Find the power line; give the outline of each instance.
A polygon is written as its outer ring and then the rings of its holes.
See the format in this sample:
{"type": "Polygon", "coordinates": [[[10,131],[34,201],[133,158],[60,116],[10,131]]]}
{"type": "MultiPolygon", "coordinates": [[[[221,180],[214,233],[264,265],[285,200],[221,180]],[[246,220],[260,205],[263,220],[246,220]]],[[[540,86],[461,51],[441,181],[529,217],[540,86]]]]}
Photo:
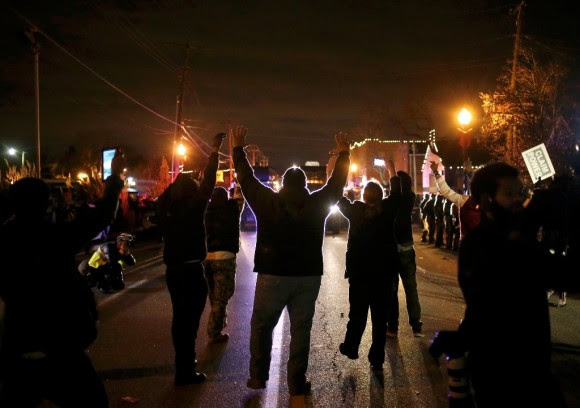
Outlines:
{"type": "MultiPolygon", "coordinates": [[[[182,127],[182,125],[168,118],[154,110],[130,95],[107,79],[81,60],[69,51],[30,20],[15,9],[9,7],[9,9],[37,32],[41,34],[51,43],[82,66],[91,73],[111,87],[119,93],[127,98],[136,104],[159,118],[179,127],[182,127]]],[[[205,144],[209,147],[206,143],[201,140],[198,136],[197,137],[205,144]]]]}

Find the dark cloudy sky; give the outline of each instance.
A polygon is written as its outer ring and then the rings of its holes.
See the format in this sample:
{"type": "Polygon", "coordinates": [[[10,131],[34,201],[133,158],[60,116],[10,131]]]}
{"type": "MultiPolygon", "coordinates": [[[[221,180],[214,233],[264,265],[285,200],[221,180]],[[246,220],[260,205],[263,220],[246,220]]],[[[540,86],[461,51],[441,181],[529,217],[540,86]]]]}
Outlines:
{"type": "MultiPolygon", "coordinates": [[[[244,123],[249,129],[249,141],[258,144],[274,166],[282,169],[294,162],[325,160],[334,132],[353,130],[371,107],[386,106],[395,112],[412,103],[426,104],[440,136],[452,132],[455,111],[464,104],[477,108],[478,92],[490,89],[512,51],[515,16],[510,15],[510,2],[445,0],[439,1],[275,1],[202,1],[170,0],[79,1],[59,2],[22,0],[5,3],[22,13],[85,63],[139,101],[174,120],[178,69],[183,63],[185,52],[181,44],[189,43],[197,48],[191,56],[183,115],[201,138],[207,139],[230,124],[244,123]]],[[[121,144],[132,150],[154,154],[169,153],[173,126],[136,105],[94,76],[40,35],[41,48],[41,127],[44,152],[55,158],[69,145],[98,147],[121,144]]],[[[27,25],[6,7],[0,14],[1,55],[0,80],[0,145],[35,146],[34,104],[32,55],[23,32],[27,25]]],[[[535,32],[547,41],[569,51],[578,46],[573,20],[564,2],[533,2],[529,7],[528,33],[535,32]]],[[[386,137],[399,138],[396,129],[386,137]]]]}

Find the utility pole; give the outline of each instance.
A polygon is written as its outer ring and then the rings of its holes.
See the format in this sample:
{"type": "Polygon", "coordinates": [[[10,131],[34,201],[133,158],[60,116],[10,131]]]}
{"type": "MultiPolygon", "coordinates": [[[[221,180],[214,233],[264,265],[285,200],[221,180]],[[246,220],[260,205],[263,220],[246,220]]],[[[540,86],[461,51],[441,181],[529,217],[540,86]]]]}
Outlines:
{"type": "Polygon", "coordinates": [[[234,175],[233,154],[233,146],[232,133],[230,132],[228,136],[229,157],[229,185],[230,189],[233,185],[234,181],[234,175]]]}
{"type": "Polygon", "coordinates": [[[38,178],[42,178],[41,157],[40,127],[40,106],[39,83],[39,60],[40,46],[35,35],[36,31],[32,26],[25,33],[31,42],[32,46],[32,50],[34,57],[34,76],[35,98],[36,133],[37,139],[37,172],[38,178]]]}
{"type": "Polygon", "coordinates": [[[176,101],[176,113],[174,137],[172,149],[171,172],[172,170],[172,183],[175,179],[176,175],[176,170],[175,153],[178,137],[181,131],[182,121],[182,113],[184,90],[184,86],[186,78],[187,71],[189,70],[189,59],[191,52],[192,48],[189,43],[185,44],[186,52],[184,64],[181,68],[179,75],[179,82],[178,93],[176,101]]]}
{"type": "MultiPolygon", "coordinates": [[[[522,20],[523,8],[526,3],[522,0],[515,10],[517,14],[516,21],[516,31],[514,47],[514,52],[512,64],[512,68],[510,86],[510,92],[513,93],[516,88],[516,75],[521,37],[522,20]]],[[[506,137],[506,150],[508,162],[515,160],[515,150],[517,134],[516,125],[514,123],[508,130],[506,137]]]]}
{"type": "Polygon", "coordinates": [[[412,148],[412,168],[411,166],[413,177],[413,191],[416,195],[417,187],[417,178],[416,157],[416,145],[414,141],[413,141],[411,146],[412,148]]]}

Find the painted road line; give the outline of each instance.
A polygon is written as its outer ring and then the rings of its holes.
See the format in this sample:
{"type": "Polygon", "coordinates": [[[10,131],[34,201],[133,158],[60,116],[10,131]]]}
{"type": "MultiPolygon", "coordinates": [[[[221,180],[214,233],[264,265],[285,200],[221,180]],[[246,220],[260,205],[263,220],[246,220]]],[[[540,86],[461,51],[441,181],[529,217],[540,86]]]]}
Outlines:
{"type": "Polygon", "coordinates": [[[278,407],[280,379],[280,363],[282,351],[282,338],[284,331],[286,316],[286,314],[284,310],[279,321],[273,332],[272,351],[272,355],[270,367],[270,372],[272,373],[269,378],[266,395],[264,408],[274,408],[278,407]]]}

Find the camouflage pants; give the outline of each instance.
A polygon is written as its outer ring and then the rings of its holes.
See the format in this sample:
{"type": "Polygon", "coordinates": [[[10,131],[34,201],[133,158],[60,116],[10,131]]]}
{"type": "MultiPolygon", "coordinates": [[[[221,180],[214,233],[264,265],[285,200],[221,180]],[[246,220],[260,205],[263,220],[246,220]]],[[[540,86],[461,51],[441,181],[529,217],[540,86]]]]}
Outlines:
{"type": "Polygon", "coordinates": [[[209,295],[211,310],[208,321],[207,333],[210,338],[219,335],[223,329],[227,324],[227,305],[234,292],[235,288],[236,258],[232,258],[223,260],[208,260],[204,261],[206,278],[208,283],[209,295]]]}

